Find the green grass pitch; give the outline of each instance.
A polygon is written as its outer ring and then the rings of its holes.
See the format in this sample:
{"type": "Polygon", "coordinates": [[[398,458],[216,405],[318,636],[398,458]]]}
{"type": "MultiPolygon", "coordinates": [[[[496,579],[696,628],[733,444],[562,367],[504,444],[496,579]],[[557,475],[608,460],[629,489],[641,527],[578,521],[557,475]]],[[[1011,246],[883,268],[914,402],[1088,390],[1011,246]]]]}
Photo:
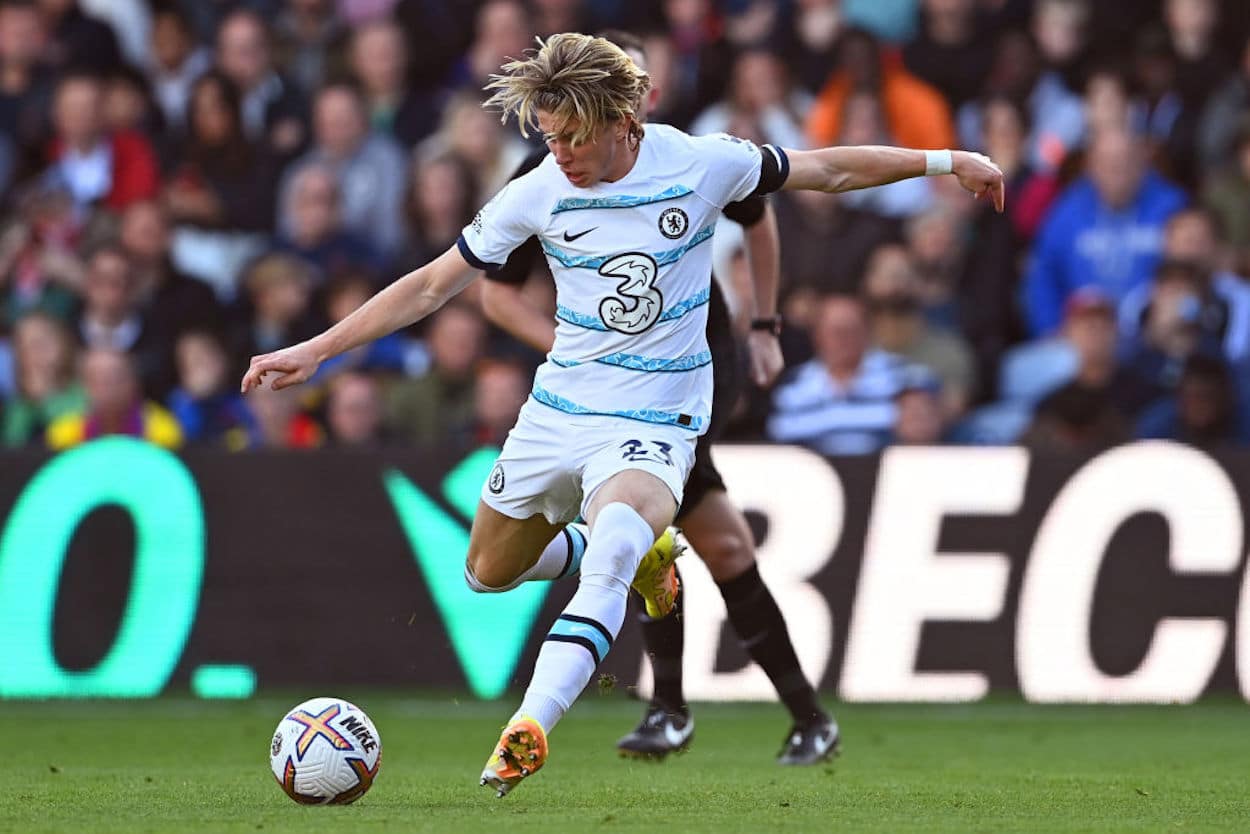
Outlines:
{"type": "Polygon", "coordinates": [[[780,707],[769,705],[698,705],[696,738],[690,753],[659,765],[619,760],[612,742],[638,718],[638,705],[619,695],[586,695],[553,735],[549,765],[502,801],[475,782],[511,702],[487,704],[444,697],[412,697],[356,691],[337,693],[363,706],[377,724],[385,747],[382,769],[373,790],[353,807],[300,807],[285,797],[269,775],[266,758],[272,730],[284,711],[304,695],[228,703],[169,697],[152,702],[0,703],[0,832],[99,832],[438,832],[523,830],[537,834],[572,832],[969,832],[1250,832],[1250,707],[1235,701],[1213,701],[1190,707],[1034,707],[1008,699],[963,706],[839,706],[845,749],[834,764],[801,770],[779,768],[772,758],[787,727],[780,707]]]}

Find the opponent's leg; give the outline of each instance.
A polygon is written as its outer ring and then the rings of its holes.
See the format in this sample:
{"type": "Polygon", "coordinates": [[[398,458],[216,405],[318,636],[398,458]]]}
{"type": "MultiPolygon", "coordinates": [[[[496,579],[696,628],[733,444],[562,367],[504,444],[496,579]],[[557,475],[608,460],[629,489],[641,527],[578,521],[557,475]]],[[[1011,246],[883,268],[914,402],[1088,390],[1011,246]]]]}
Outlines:
{"type": "Polygon", "coordinates": [[[810,764],[826,759],[836,751],[838,732],[836,723],[821,707],[814,689],[802,672],[782,614],[771,593],[760,577],[755,559],[753,536],[744,516],[722,490],[712,490],[682,518],[683,531],[687,539],[704,560],[725,601],[728,618],[749,656],[765,671],[792,718],[793,726],[779,760],[786,764],[810,764]]]}
{"type": "Polygon", "coordinates": [[[628,591],[639,564],[671,520],[677,504],[668,486],[658,477],[640,469],[629,469],[613,475],[598,489],[586,512],[592,532],[582,564],[579,588],[551,630],[539,654],[531,681],[523,700],[482,774],[482,784],[494,787],[500,796],[542,765],[546,755],[546,737],[590,680],[595,668],[610,649],[624,619],[628,591]]]}

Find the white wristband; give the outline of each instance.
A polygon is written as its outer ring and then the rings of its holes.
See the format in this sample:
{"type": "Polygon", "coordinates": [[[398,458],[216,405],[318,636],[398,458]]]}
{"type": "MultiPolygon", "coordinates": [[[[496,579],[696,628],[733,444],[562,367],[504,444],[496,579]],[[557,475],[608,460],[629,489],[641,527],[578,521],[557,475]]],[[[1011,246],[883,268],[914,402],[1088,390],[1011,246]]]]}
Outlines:
{"type": "Polygon", "coordinates": [[[925,155],[926,166],[925,175],[927,176],[944,175],[952,173],[953,165],[953,159],[951,150],[926,150],[925,155]]]}

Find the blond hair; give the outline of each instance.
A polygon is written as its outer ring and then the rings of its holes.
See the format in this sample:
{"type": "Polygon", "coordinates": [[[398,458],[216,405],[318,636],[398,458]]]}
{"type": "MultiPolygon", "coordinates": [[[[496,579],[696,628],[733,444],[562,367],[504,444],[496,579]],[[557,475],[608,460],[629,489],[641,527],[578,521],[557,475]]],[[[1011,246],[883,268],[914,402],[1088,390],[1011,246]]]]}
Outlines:
{"type": "Polygon", "coordinates": [[[494,93],[485,105],[502,111],[501,121],[506,121],[509,115],[516,114],[522,135],[528,137],[527,127],[538,127],[537,114],[540,109],[551,113],[560,131],[574,117],[580,122],[572,138],[574,145],[593,139],[602,126],[619,119],[629,119],[629,137],[634,143],[641,140],[644,131],[635,114],[650,87],[650,77],[618,46],[603,38],[574,33],[554,34],[545,41],[537,37],[538,50],[528,50],[529,58],[504,63],[502,74],[492,75],[486,89],[494,93]]]}

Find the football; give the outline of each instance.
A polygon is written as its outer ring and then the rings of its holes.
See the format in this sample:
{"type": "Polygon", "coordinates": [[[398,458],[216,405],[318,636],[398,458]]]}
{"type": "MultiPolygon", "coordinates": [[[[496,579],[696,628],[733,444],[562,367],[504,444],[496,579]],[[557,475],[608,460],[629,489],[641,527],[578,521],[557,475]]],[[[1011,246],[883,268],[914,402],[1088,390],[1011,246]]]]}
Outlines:
{"type": "Polygon", "coordinates": [[[297,705],[282,718],[273,736],[270,750],[271,770],[278,783],[290,798],[300,804],[348,804],[360,798],[370,789],[379,771],[381,759],[381,744],[378,732],[364,711],[346,700],[319,696],[297,705]]]}

